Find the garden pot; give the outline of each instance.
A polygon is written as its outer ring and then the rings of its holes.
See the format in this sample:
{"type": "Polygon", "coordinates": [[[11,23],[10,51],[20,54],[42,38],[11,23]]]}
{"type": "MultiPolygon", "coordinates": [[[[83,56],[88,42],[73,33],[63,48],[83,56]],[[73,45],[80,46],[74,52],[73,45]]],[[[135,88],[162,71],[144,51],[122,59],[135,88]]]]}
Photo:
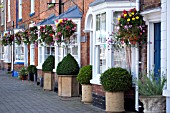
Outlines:
{"type": "Polygon", "coordinates": [[[91,103],[92,101],[92,85],[90,84],[86,85],[88,84],[82,84],[82,102],[87,103],[91,103]]]}
{"type": "Polygon", "coordinates": [[[66,97],[79,96],[79,84],[76,78],[78,76],[76,75],[58,75],[58,96],[66,97]]]}
{"type": "Polygon", "coordinates": [[[107,92],[105,93],[106,103],[106,112],[109,113],[121,113],[125,111],[124,108],[124,92],[107,92]]]}
{"type": "Polygon", "coordinates": [[[54,74],[51,72],[44,72],[44,90],[53,90],[54,82],[54,74]]]}
{"type": "Polygon", "coordinates": [[[140,96],[139,98],[142,103],[143,103],[144,109],[144,113],[166,113],[166,97],[160,96],[140,96]]]}

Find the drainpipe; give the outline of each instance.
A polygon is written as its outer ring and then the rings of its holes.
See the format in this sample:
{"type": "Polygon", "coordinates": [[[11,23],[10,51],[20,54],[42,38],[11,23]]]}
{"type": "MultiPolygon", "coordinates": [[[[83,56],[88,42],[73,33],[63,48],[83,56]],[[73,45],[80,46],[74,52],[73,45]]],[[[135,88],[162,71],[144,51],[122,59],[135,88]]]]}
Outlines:
{"type": "MultiPolygon", "coordinates": [[[[139,48],[135,48],[135,57],[136,55],[135,64],[135,71],[136,79],[138,82],[139,70],[139,48]]],[[[138,84],[136,84],[135,87],[135,107],[136,111],[139,111],[139,97],[138,88],[138,84]]],[[[136,10],[139,11],[140,9],[140,0],[136,0],[136,10]]],[[[132,58],[132,60],[133,60],[133,59],[132,58]]]]}
{"type": "Polygon", "coordinates": [[[166,112],[169,113],[170,113],[170,51],[169,53],[170,49],[170,43],[169,45],[170,41],[170,37],[169,39],[170,35],[170,22],[169,18],[170,14],[170,0],[166,0],[167,2],[167,25],[166,23],[167,27],[167,90],[168,94],[166,100],[166,112]]]}

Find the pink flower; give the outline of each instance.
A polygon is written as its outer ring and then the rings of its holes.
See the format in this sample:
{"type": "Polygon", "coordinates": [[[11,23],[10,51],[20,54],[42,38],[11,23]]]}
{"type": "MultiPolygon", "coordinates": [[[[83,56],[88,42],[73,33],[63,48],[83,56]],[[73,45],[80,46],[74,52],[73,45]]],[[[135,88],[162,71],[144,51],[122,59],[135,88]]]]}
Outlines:
{"type": "Polygon", "coordinates": [[[61,35],[61,32],[58,32],[57,35],[61,35]]]}

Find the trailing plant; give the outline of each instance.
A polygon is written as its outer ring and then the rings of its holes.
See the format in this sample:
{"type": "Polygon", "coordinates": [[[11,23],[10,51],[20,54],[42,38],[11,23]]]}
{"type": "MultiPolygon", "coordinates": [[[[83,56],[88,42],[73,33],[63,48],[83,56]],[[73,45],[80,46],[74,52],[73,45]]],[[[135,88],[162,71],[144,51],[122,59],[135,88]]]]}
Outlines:
{"type": "Polygon", "coordinates": [[[37,69],[35,65],[29,65],[27,68],[28,72],[31,73],[36,74],[37,73],[37,69]]]}
{"type": "Polygon", "coordinates": [[[137,43],[139,46],[146,43],[147,42],[146,31],[146,26],[144,20],[143,22],[143,17],[138,10],[137,12],[135,8],[134,9],[130,9],[129,11],[124,10],[120,18],[118,18],[118,26],[119,28],[117,37],[119,41],[120,40],[122,44],[124,44],[128,46],[135,46],[137,43]]]}
{"type": "Polygon", "coordinates": [[[138,79],[138,83],[139,91],[140,95],[147,96],[158,95],[162,95],[162,91],[164,86],[166,82],[166,80],[164,76],[163,75],[161,79],[161,75],[157,75],[157,78],[154,74],[154,72],[150,72],[152,73],[148,74],[148,77],[147,74],[141,74],[139,81],[138,79]]]}
{"type": "Polygon", "coordinates": [[[62,61],[58,64],[57,69],[56,71],[58,75],[77,75],[79,72],[79,67],[78,63],[75,59],[71,54],[68,54],[68,55],[64,57],[62,61]]]}
{"type": "Polygon", "coordinates": [[[55,33],[53,29],[53,26],[49,25],[44,25],[46,26],[40,26],[40,35],[41,37],[40,42],[45,42],[45,44],[50,45],[54,45],[54,40],[53,40],[55,33]]]}
{"type": "Polygon", "coordinates": [[[22,41],[22,32],[20,31],[16,33],[15,36],[15,43],[18,45],[20,45],[22,41]]]}
{"type": "Polygon", "coordinates": [[[30,27],[29,32],[30,39],[30,43],[35,44],[33,43],[37,43],[38,37],[38,30],[37,26],[32,26],[34,27],[30,27]]]}
{"type": "Polygon", "coordinates": [[[90,80],[92,79],[92,65],[86,65],[88,66],[83,66],[80,70],[77,76],[77,81],[81,84],[90,84],[90,80]]]}
{"type": "Polygon", "coordinates": [[[14,40],[14,35],[12,35],[8,32],[7,34],[6,32],[2,38],[2,45],[7,46],[8,45],[12,45],[12,43],[14,40]]]}
{"type": "Polygon", "coordinates": [[[100,81],[101,79],[101,83],[105,91],[114,92],[126,91],[127,90],[131,87],[132,83],[132,77],[129,72],[125,69],[118,67],[116,68],[111,68],[107,70],[102,74],[101,73],[100,81]]]}
{"type": "Polygon", "coordinates": [[[29,44],[31,40],[30,38],[29,40],[29,29],[24,30],[21,34],[22,38],[22,39],[25,44],[29,44]]]}
{"type": "Polygon", "coordinates": [[[59,43],[63,42],[68,43],[70,42],[70,38],[76,31],[76,25],[73,21],[66,18],[62,19],[60,19],[55,22],[57,22],[56,27],[57,27],[56,31],[56,35],[54,39],[55,40],[59,43]]]}
{"type": "Polygon", "coordinates": [[[48,56],[48,57],[44,62],[42,66],[42,71],[48,71],[52,72],[55,66],[55,57],[52,55],[48,56]]]}

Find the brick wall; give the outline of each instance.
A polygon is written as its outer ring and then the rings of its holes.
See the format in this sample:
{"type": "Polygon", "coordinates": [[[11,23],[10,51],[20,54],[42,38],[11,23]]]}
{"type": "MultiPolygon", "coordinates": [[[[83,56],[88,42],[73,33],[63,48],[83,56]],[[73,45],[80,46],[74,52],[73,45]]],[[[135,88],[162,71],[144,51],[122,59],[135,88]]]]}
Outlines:
{"type": "Polygon", "coordinates": [[[156,8],[156,7],[160,7],[161,5],[161,0],[141,0],[141,9],[142,11],[145,10],[156,8]]]}

